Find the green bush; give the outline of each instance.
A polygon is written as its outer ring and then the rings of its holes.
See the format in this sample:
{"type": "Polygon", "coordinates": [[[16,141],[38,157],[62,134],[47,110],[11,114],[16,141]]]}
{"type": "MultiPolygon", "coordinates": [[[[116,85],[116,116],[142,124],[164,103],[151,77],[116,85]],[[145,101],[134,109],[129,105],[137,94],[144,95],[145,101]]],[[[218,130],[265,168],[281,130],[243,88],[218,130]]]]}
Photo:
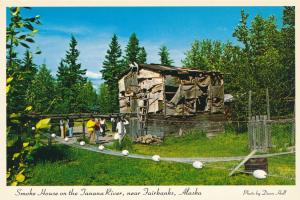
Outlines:
{"type": "Polygon", "coordinates": [[[124,149],[128,150],[132,150],[133,148],[133,142],[131,138],[127,135],[125,135],[122,141],[121,142],[120,144],[119,141],[120,140],[115,140],[113,143],[112,147],[114,148],[112,149],[120,150],[124,150],[124,149]]]}
{"type": "Polygon", "coordinates": [[[63,145],[55,145],[51,146],[42,146],[36,150],[32,153],[32,156],[34,163],[41,162],[50,162],[63,161],[67,161],[71,160],[70,153],[70,147],[63,145]]]}

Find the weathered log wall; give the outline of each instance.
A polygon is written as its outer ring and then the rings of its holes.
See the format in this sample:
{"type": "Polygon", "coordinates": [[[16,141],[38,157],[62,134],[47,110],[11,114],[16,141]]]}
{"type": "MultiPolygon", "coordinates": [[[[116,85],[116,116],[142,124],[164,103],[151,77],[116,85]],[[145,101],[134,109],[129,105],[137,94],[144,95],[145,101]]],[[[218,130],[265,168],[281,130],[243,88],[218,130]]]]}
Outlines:
{"type": "MultiPolygon", "coordinates": [[[[147,130],[147,134],[155,135],[163,137],[170,135],[178,135],[179,131],[186,132],[190,130],[196,130],[205,132],[207,135],[207,137],[212,137],[216,135],[224,132],[224,114],[214,114],[203,113],[194,116],[182,117],[176,117],[174,116],[166,118],[162,115],[151,115],[148,117],[147,130]]],[[[139,136],[139,123],[136,117],[132,116],[129,121],[130,123],[128,129],[129,129],[128,133],[133,137],[139,136]]]]}

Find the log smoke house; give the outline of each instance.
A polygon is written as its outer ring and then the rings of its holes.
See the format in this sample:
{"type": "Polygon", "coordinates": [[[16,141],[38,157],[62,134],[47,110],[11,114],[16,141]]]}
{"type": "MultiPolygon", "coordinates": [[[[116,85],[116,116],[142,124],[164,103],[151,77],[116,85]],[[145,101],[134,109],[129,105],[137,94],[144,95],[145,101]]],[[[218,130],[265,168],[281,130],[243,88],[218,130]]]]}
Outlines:
{"type": "Polygon", "coordinates": [[[130,64],[130,67],[120,78],[118,82],[119,86],[119,97],[120,113],[129,115],[130,122],[128,133],[133,137],[138,137],[147,134],[162,136],[169,134],[182,134],[189,129],[193,129],[202,130],[207,133],[208,137],[224,131],[223,124],[219,122],[224,119],[224,87],[223,74],[215,71],[204,71],[187,68],[182,68],[170,66],[164,66],[156,64],[135,64],[130,64]]]}

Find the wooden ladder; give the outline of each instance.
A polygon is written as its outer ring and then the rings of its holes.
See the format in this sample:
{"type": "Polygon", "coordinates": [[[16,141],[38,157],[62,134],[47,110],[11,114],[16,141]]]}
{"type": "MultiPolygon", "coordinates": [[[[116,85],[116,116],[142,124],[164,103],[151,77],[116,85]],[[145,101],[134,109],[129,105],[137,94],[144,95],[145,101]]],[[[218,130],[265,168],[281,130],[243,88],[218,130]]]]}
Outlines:
{"type": "Polygon", "coordinates": [[[144,92],[142,96],[143,104],[142,106],[138,105],[137,109],[137,113],[139,124],[139,131],[141,136],[147,134],[147,120],[148,116],[149,102],[149,94],[145,93],[144,92]]]}

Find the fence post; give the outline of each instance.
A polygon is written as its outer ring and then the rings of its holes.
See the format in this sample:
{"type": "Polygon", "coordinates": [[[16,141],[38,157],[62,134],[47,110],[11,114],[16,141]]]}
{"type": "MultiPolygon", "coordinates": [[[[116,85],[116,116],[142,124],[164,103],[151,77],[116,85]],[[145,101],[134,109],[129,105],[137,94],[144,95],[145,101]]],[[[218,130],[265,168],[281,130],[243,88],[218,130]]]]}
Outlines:
{"type": "Polygon", "coordinates": [[[250,121],[251,117],[251,111],[252,97],[252,92],[250,89],[249,93],[248,106],[248,118],[250,121]]]}
{"type": "Polygon", "coordinates": [[[84,118],[82,118],[82,125],[83,135],[83,139],[85,139],[85,125],[84,118]]]}
{"type": "Polygon", "coordinates": [[[267,151],[269,144],[269,139],[267,125],[267,116],[265,115],[263,115],[263,128],[264,126],[263,130],[264,144],[264,151],[267,151]]]}
{"type": "Polygon", "coordinates": [[[291,146],[295,146],[295,122],[293,122],[292,125],[292,132],[291,135],[292,133],[291,140],[291,146]]]}
{"type": "Polygon", "coordinates": [[[270,110],[269,97],[269,92],[267,87],[266,89],[266,96],[267,110],[267,117],[269,121],[270,119],[270,110]]]}
{"type": "Polygon", "coordinates": [[[258,128],[258,124],[257,120],[258,122],[257,116],[255,117],[254,115],[253,119],[254,117],[254,123],[253,138],[253,147],[256,151],[257,147],[257,140],[258,128]]]}

